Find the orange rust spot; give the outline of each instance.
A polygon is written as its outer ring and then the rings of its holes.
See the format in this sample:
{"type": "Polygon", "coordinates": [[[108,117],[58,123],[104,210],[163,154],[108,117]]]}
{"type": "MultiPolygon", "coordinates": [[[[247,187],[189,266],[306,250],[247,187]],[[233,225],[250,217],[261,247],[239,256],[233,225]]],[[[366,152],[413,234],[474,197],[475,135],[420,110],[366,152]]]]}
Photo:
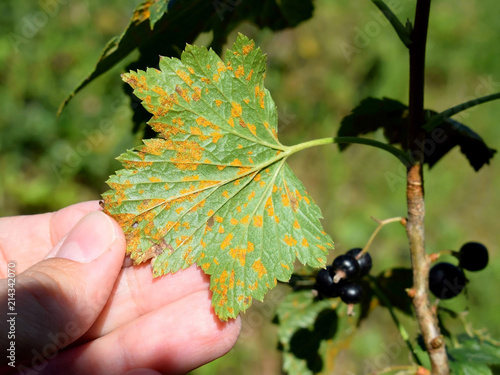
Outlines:
{"type": "Polygon", "coordinates": [[[223,102],[220,100],[215,100],[215,102],[218,108],[220,107],[223,102]]]}
{"type": "Polygon", "coordinates": [[[212,137],[212,141],[213,143],[217,143],[219,139],[223,138],[223,135],[222,134],[217,132],[214,132],[209,135],[212,137]]]}
{"type": "Polygon", "coordinates": [[[253,124],[247,124],[247,127],[253,135],[256,135],[256,126],[253,124]]]}
{"type": "Polygon", "coordinates": [[[225,249],[230,243],[233,237],[233,236],[230,232],[226,237],[221,244],[221,249],[225,249]]]}
{"type": "Polygon", "coordinates": [[[240,118],[239,125],[244,128],[246,127],[246,126],[245,122],[241,119],[240,118]]]}
{"type": "Polygon", "coordinates": [[[240,303],[244,298],[244,296],[242,295],[238,295],[237,299],[240,303]]]}
{"type": "Polygon", "coordinates": [[[211,216],[215,213],[214,212],[213,210],[209,210],[207,213],[207,216],[211,216]]]}
{"type": "Polygon", "coordinates": [[[214,264],[219,265],[219,263],[217,259],[215,257],[213,260],[214,264]]]}
{"type": "Polygon", "coordinates": [[[214,74],[212,79],[214,80],[212,81],[218,82],[220,77],[218,74],[214,74]]]}
{"type": "Polygon", "coordinates": [[[226,198],[227,200],[229,198],[229,194],[228,191],[224,191],[222,194],[222,196],[226,198]]]}
{"type": "Polygon", "coordinates": [[[284,194],[281,195],[282,201],[282,205],[286,207],[290,205],[290,201],[288,195],[284,194]]]}
{"type": "Polygon", "coordinates": [[[238,224],[238,220],[234,218],[231,218],[230,222],[232,225],[236,225],[238,224]]]}
{"type": "Polygon", "coordinates": [[[237,147],[238,149],[242,149],[244,147],[240,144],[238,144],[237,147]]]}
{"type": "Polygon", "coordinates": [[[195,74],[195,72],[193,68],[192,67],[188,67],[188,71],[192,74],[195,74]]]}
{"type": "Polygon", "coordinates": [[[221,226],[219,226],[218,231],[218,232],[222,234],[223,233],[225,232],[224,228],[221,226]]]}
{"type": "Polygon", "coordinates": [[[326,251],[326,248],[324,246],[320,245],[317,244],[316,246],[321,249],[321,250],[326,251]]]}
{"type": "Polygon", "coordinates": [[[228,121],[228,122],[231,126],[232,127],[234,128],[234,122],[233,118],[230,118],[228,121]]]}
{"type": "Polygon", "coordinates": [[[279,189],[278,188],[274,183],[272,191],[273,193],[277,193],[275,192],[279,189]]]}
{"type": "Polygon", "coordinates": [[[257,215],[253,217],[253,225],[256,227],[262,227],[263,223],[263,219],[261,215],[257,215]]]}
{"type": "Polygon", "coordinates": [[[199,175],[189,175],[184,177],[183,176],[182,181],[194,181],[199,179],[199,175]]]}
{"type": "Polygon", "coordinates": [[[241,266],[244,266],[245,264],[247,250],[243,248],[238,247],[236,248],[231,248],[230,250],[230,254],[233,259],[238,259],[239,262],[241,266]]]}
{"type": "Polygon", "coordinates": [[[229,164],[232,166],[242,166],[242,164],[240,160],[239,159],[235,159],[229,164]]]}
{"type": "Polygon", "coordinates": [[[259,279],[263,277],[266,273],[267,275],[267,271],[266,269],[260,260],[261,259],[256,259],[258,260],[255,260],[251,267],[256,273],[257,271],[258,277],[259,279]]]}
{"type": "Polygon", "coordinates": [[[254,198],[256,194],[255,195],[255,191],[253,191],[248,195],[248,199],[250,202],[252,198],[254,198]]]}
{"type": "Polygon", "coordinates": [[[239,65],[237,69],[234,73],[235,77],[238,78],[242,77],[245,74],[243,65],[239,65]]]}
{"type": "Polygon", "coordinates": [[[216,222],[221,223],[223,222],[223,218],[221,216],[217,215],[215,215],[214,218],[216,222]]]}
{"type": "Polygon", "coordinates": [[[243,99],[243,101],[247,104],[248,104],[250,100],[247,98],[243,99]]]}
{"type": "Polygon", "coordinates": [[[268,197],[265,204],[265,209],[267,210],[268,216],[273,216],[274,214],[274,210],[272,201],[271,197],[268,197]]]}
{"type": "Polygon", "coordinates": [[[216,167],[220,170],[222,170],[226,168],[227,167],[223,165],[219,165],[216,167]]]}
{"type": "Polygon", "coordinates": [[[184,207],[179,207],[174,211],[178,214],[180,214],[184,209],[184,207]]]}
{"type": "Polygon", "coordinates": [[[144,190],[142,189],[141,190],[140,188],[139,193],[141,196],[144,192],[144,190]]]}
{"type": "Polygon", "coordinates": [[[194,93],[191,95],[193,96],[191,96],[194,101],[197,101],[201,99],[201,89],[199,87],[195,87],[194,89],[194,93]]]}
{"type": "MultiPolygon", "coordinates": [[[[205,248],[206,246],[206,244],[203,239],[201,240],[200,241],[200,245],[205,248]]],[[[200,256],[202,258],[206,255],[203,253],[201,253],[200,256]]]]}
{"type": "Polygon", "coordinates": [[[201,81],[207,84],[210,84],[211,83],[210,79],[209,79],[205,77],[201,77],[201,79],[200,77],[201,81]]]}
{"type": "Polygon", "coordinates": [[[237,212],[240,213],[241,213],[242,209],[241,210],[241,206],[238,206],[237,208],[237,212]]]}
{"type": "Polygon", "coordinates": [[[301,227],[297,220],[295,220],[293,224],[293,227],[296,229],[300,229],[301,227]]]}
{"type": "Polygon", "coordinates": [[[253,50],[255,46],[254,42],[252,40],[252,43],[248,45],[243,46],[243,47],[242,51],[244,55],[248,55],[252,50],[253,52],[253,50]]]}
{"type": "Polygon", "coordinates": [[[157,177],[149,177],[149,180],[152,182],[161,182],[161,179],[157,177]]]}
{"type": "Polygon", "coordinates": [[[257,182],[261,180],[261,177],[260,173],[258,174],[254,177],[254,181],[256,181],[257,182]]]}
{"type": "Polygon", "coordinates": [[[252,170],[252,168],[250,167],[241,167],[238,172],[238,175],[242,175],[246,174],[252,170]]]}
{"type": "Polygon", "coordinates": [[[290,268],[290,267],[282,262],[280,263],[281,265],[281,267],[285,268],[287,270],[291,269],[290,268]]]}
{"type": "Polygon", "coordinates": [[[235,180],[234,183],[235,186],[239,186],[240,184],[240,180],[235,180]]]}
{"type": "Polygon", "coordinates": [[[242,224],[246,225],[247,224],[248,224],[249,219],[249,215],[247,215],[240,220],[242,224]]]}
{"type": "Polygon", "coordinates": [[[205,263],[202,265],[202,269],[205,271],[207,271],[210,267],[210,263],[205,263]]]}
{"type": "Polygon", "coordinates": [[[217,70],[219,74],[226,71],[227,68],[226,67],[223,62],[218,62],[217,65],[217,70]]]}
{"type": "Polygon", "coordinates": [[[280,221],[279,217],[275,215],[274,218],[276,223],[279,223],[280,221]]]}
{"type": "Polygon", "coordinates": [[[206,67],[207,70],[210,70],[211,69],[211,65],[207,64],[206,67]]]}
{"type": "Polygon", "coordinates": [[[289,235],[285,235],[284,241],[287,245],[291,246],[295,246],[297,244],[297,240],[293,238],[293,237],[289,235]]]}
{"type": "Polygon", "coordinates": [[[231,112],[231,116],[234,117],[240,117],[242,113],[242,108],[240,104],[235,102],[231,102],[232,107],[231,112]]]}
{"type": "Polygon", "coordinates": [[[307,196],[303,196],[304,199],[309,206],[310,202],[310,201],[308,197],[307,196]]]}
{"type": "Polygon", "coordinates": [[[252,158],[250,157],[248,157],[248,161],[252,164],[254,163],[252,158]]]}
{"type": "Polygon", "coordinates": [[[190,98],[188,94],[188,89],[183,89],[178,85],[176,85],[175,90],[185,101],[189,103],[191,99],[190,98]]]}
{"type": "Polygon", "coordinates": [[[304,238],[301,243],[302,246],[305,247],[309,247],[309,246],[308,242],[306,238],[304,238]]]}
{"type": "Polygon", "coordinates": [[[254,71],[252,68],[246,78],[247,81],[250,81],[252,77],[254,71]]]}
{"type": "Polygon", "coordinates": [[[166,190],[168,190],[170,188],[168,184],[169,183],[165,183],[164,188],[166,190]]]}
{"type": "Polygon", "coordinates": [[[263,181],[260,181],[259,185],[261,186],[259,187],[263,187],[267,184],[263,181]]]}
{"type": "Polygon", "coordinates": [[[215,130],[217,130],[220,128],[216,125],[215,125],[208,120],[203,117],[198,117],[197,116],[196,121],[197,124],[202,126],[205,127],[209,126],[211,128],[215,130]]]}
{"type": "Polygon", "coordinates": [[[191,78],[190,78],[188,73],[182,70],[177,70],[176,73],[182,80],[190,86],[193,82],[191,78]]]}

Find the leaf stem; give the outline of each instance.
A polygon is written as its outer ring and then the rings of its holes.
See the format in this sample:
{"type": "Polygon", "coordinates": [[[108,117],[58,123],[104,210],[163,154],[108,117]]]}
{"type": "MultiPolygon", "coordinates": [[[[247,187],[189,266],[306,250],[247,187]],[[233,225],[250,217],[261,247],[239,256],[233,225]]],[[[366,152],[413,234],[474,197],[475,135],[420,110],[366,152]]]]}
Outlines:
{"type": "Polygon", "coordinates": [[[409,165],[409,158],[407,154],[403,151],[391,145],[378,141],[372,139],[356,137],[333,137],[327,138],[318,139],[302,143],[289,147],[288,150],[289,155],[297,152],[307,148],[323,145],[337,143],[363,144],[378,148],[388,152],[397,157],[405,166],[409,165]]]}
{"type": "Polygon", "coordinates": [[[450,108],[429,118],[427,122],[422,128],[429,132],[438,126],[443,122],[452,116],[475,106],[491,101],[495,100],[500,99],[500,92],[494,94],[488,95],[465,102],[458,105],[450,108]]]}
{"type": "Polygon", "coordinates": [[[405,46],[409,48],[411,44],[411,39],[407,30],[397,17],[387,5],[381,0],[371,0],[378,8],[392,25],[398,36],[405,46]]]}

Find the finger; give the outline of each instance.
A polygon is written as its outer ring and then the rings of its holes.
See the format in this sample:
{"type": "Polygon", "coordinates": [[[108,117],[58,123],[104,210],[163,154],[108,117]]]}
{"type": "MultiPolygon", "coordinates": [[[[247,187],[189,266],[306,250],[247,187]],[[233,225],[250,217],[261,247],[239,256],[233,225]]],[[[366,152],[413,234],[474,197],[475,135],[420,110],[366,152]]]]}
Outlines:
{"type": "Polygon", "coordinates": [[[6,277],[5,264],[11,261],[15,261],[17,265],[17,271],[22,272],[44,258],[49,250],[69,232],[74,225],[83,217],[89,213],[100,209],[97,201],[89,201],[80,203],[66,207],[56,212],[34,215],[29,215],[0,218],[0,252],[3,257],[0,261],[0,277],[6,277]]]}
{"type": "MultiPolygon", "coordinates": [[[[116,222],[102,212],[93,212],[81,219],[66,237],[56,257],[43,260],[19,275],[16,281],[16,358],[20,360],[36,353],[51,355],[72,342],[84,333],[93,323],[108,299],[120,270],[125,251],[125,240],[122,230],[116,222]]],[[[5,279],[0,287],[1,295],[6,296],[7,287],[5,279]]],[[[0,328],[5,329],[6,322],[0,320],[0,328]]],[[[2,341],[2,349],[6,343],[2,341]]]]}
{"type": "Polygon", "coordinates": [[[241,326],[240,318],[223,323],[216,317],[210,304],[211,296],[210,291],[206,290],[189,295],[178,301],[141,317],[101,338],[76,348],[69,349],[45,365],[44,374],[64,373],[79,374],[121,374],[134,368],[147,368],[170,374],[183,374],[223,355],[229,351],[236,342],[241,326]]]}
{"type": "Polygon", "coordinates": [[[87,341],[105,335],[121,326],[163,306],[173,303],[185,297],[186,295],[209,289],[209,277],[194,265],[184,270],[153,279],[151,268],[149,264],[146,265],[130,267],[122,269],[120,276],[106,305],[103,312],[82,339],[87,341]]]}

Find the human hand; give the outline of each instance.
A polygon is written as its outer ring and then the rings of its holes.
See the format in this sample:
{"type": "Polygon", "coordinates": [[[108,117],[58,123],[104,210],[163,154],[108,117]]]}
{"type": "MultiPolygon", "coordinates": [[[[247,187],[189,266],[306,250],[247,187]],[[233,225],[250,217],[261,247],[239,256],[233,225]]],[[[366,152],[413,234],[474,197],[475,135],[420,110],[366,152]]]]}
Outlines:
{"type": "Polygon", "coordinates": [[[56,212],[37,215],[0,218],[0,289],[2,312],[0,324],[2,362],[1,373],[24,373],[57,374],[130,374],[185,373],[225,354],[235,344],[240,328],[240,318],[221,323],[211,308],[211,294],[209,290],[209,278],[195,266],[153,280],[149,265],[122,268],[125,252],[125,238],[118,224],[99,210],[98,201],[91,201],[73,205],[56,212]],[[6,276],[9,262],[16,262],[15,321],[15,340],[8,339],[9,328],[7,310],[8,288],[6,276]],[[7,357],[12,340],[15,344],[15,367],[9,367],[7,357]]]}

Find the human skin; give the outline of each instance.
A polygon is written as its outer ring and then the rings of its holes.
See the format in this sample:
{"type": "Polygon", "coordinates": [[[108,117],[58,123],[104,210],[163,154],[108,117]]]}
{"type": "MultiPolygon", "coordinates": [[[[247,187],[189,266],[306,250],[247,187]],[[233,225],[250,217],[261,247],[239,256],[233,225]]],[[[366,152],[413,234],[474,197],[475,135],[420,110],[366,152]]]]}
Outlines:
{"type": "Polygon", "coordinates": [[[15,304],[16,319],[15,330],[15,368],[8,366],[9,360],[2,354],[1,373],[27,372],[31,369],[38,374],[155,374],[159,373],[178,374],[187,372],[227,353],[236,342],[241,324],[239,318],[222,323],[216,316],[211,306],[211,295],[208,276],[195,266],[153,280],[150,265],[124,267],[125,251],[125,240],[122,230],[114,220],[100,211],[98,200],[73,205],[56,212],[37,215],[0,218],[0,288],[2,315],[0,321],[1,347],[2,353],[7,353],[9,347],[7,315],[8,284],[7,278],[8,262],[15,262],[16,279],[15,304]]]}

